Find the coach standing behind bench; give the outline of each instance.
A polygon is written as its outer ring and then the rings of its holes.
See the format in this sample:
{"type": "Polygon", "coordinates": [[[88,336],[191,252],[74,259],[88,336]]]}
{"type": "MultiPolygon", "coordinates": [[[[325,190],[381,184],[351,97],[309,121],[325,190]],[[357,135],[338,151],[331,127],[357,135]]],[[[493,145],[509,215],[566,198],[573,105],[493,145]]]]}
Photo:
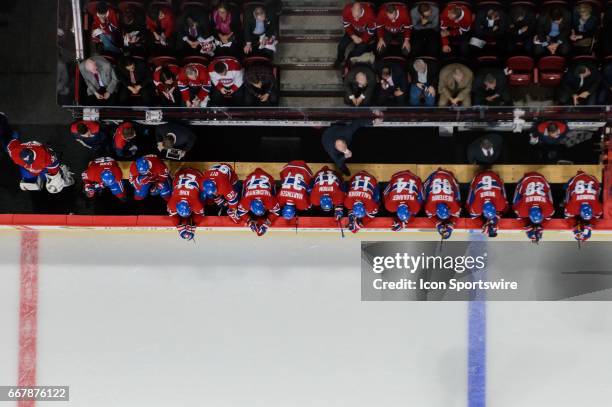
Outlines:
{"type": "Polygon", "coordinates": [[[353,121],[345,125],[339,124],[333,125],[324,131],[322,138],[322,143],[324,148],[337,167],[344,175],[349,176],[351,175],[350,171],[344,162],[352,157],[352,153],[349,148],[355,133],[361,128],[370,125],[378,125],[383,122],[382,113],[375,112],[377,118],[373,120],[367,119],[361,119],[353,121]]]}

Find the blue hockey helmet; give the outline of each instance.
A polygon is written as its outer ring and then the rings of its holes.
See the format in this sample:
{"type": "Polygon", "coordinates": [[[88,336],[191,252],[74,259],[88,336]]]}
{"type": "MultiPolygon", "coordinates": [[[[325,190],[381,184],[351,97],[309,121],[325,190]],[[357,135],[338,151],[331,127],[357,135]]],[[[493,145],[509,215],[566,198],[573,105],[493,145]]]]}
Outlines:
{"type": "Polygon", "coordinates": [[[438,203],[436,207],[436,216],[441,220],[446,220],[450,218],[450,210],[447,204],[443,203],[438,203]]]}
{"type": "Polygon", "coordinates": [[[265,208],[263,202],[259,199],[255,199],[251,202],[250,206],[250,210],[254,215],[259,216],[263,216],[265,213],[265,208]]]}
{"type": "Polygon", "coordinates": [[[407,222],[410,218],[411,217],[411,213],[407,205],[406,204],[402,204],[398,206],[397,211],[397,216],[399,220],[403,222],[407,222]]]}
{"type": "Polygon", "coordinates": [[[214,181],[209,179],[208,179],[203,182],[203,190],[205,195],[211,197],[209,196],[214,196],[217,192],[217,187],[214,181]]]}
{"type": "Polygon", "coordinates": [[[139,174],[144,175],[148,173],[149,172],[151,168],[151,163],[144,157],[142,157],[136,160],[136,167],[139,174]]]}
{"type": "Polygon", "coordinates": [[[355,217],[359,219],[361,219],[365,217],[367,213],[366,212],[365,205],[361,202],[356,202],[353,207],[352,211],[355,217]]]}
{"type": "Polygon", "coordinates": [[[282,215],[286,220],[290,220],[294,218],[296,214],[296,209],[294,205],[292,204],[288,204],[283,207],[282,211],[282,215]]]}
{"type": "Polygon", "coordinates": [[[27,164],[32,164],[35,159],[35,153],[32,149],[26,148],[21,151],[19,155],[21,159],[22,160],[27,164]]]}
{"type": "Polygon", "coordinates": [[[483,204],[482,211],[484,217],[489,220],[493,219],[497,216],[497,212],[496,207],[494,203],[490,201],[488,201],[483,204]]]}
{"type": "Polygon", "coordinates": [[[537,206],[535,206],[530,208],[529,213],[529,218],[531,222],[535,224],[539,224],[543,222],[544,219],[543,216],[541,208],[537,206]]]}
{"type": "Polygon", "coordinates": [[[593,212],[592,207],[589,203],[582,203],[580,207],[580,216],[583,220],[587,221],[591,220],[593,216],[593,212]]]}
{"type": "Polygon", "coordinates": [[[188,217],[191,215],[192,211],[188,202],[184,200],[180,201],[176,205],[177,214],[181,217],[188,217]]]}
{"type": "Polygon", "coordinates": [[[333,208],[333,201],[332,199],[328,194],[324,195],[320,198],[320,205],[322,210],[327,211],[331,211],[333,208]]]}
{"type": "Polygon", "coordinates": [[[101,172],[101,180],[103,184],[104,185],[108,187],[116,183],[117,182],[115,177],[111,170],[107,169],[101,172]]]}

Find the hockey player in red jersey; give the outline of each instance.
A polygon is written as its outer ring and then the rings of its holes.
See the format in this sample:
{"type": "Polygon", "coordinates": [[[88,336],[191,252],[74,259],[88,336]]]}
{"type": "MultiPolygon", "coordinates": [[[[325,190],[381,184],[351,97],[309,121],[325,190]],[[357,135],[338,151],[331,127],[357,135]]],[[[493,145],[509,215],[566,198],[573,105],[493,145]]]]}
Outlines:
{"type": "Polygon", "coordinates": [[[219,208],[227,208],[227,213],[229,217],[236,222],[238,222],[236,211],[239,199],[238,190],[238,181],[237,176],[232,166],[226,163],[220,163],[212,166],[204,172],[203,177],[201,197],[202,202],[206,202],[208,199],[212,199],[219,208]]]}
{"type": "Polygon", "coordinates": [[[476,175],[471,183],[466,207],[472,218],[483,218],[483,232],[487,233],[489,237],[497,237],[497,228],[500,217],[508,208],[508,203],[503,181],[497,173],[490,170],[486,170],[476,175]]]}
{"type": "Polygon", "coordinates": [[[436,228],[443,240],[450,238],[454,227],[454,219],[460,217],[461,205],[461,201],[459,185],[453,173],[440,168],[429,176],[425,182],[424,186],[425,200],[425,211],[428,217],[432,218],[435,217],[438,221],[436,228]]]}
{"type": "Polygon", "coordinates": [[[248,175],[243,183],[242,196],[237,208],[237,218],[240,219],[248,215],[247,225],[259,236],[264,235],[272,222],[270,216],[278,217],[280,214],[280,206],[275,196],[275,181],[272,176],[260,168],[256,168],[253,172],[248,175]]]}
{"type": "Polygon", "coordinates": [[[124,202],[126,201],[125,190],[123,184],[123,173],[117,162],[112,157],[101,157],[89,162],[87,169],[82,173],[82,177],[84,186],[84,192],[88,198],[92,199],[106,188],[110,190],[115,197],[124,202]]]}
{"type": "Polygon", "coordinates": [[[566,186],[566,192],[564,204],[564,214],[566,218],[573,218],[577,221],[573,231],[575,239],[579,241],[586,241],[591,237],[592,231],[592,226],[591,221],[602,216],[603,209],[600,200],[601,186],[597,178],[582,171],[578,171],[576,175],[569,180],[566,186]]]}
{"type": "Polygon", "coordinates": [[[393,174],[383,193],[385,209],[389,212],[397,215],[391,228],[394,231],[400,231],[406,227],[411,217],[415,215],[421,210],[423,203],[423,184],[420,178],[407,169],[393,174]]]}
{"type": "Polygon", "coordinates": [[[343,181],[339,173],[331,169],[326,165],[314,175],[313,187],[310,196],[312,206],[319,206],[323,211],[328,212],[334,210],[334,216],[337,221],[341,220],[343,216],[345,193],[343,189],[343,181]]]}
{"type": "Polygon", "coordinates": [[[278,202],[281,207],[281,214],[287,221],[295,218],[297,210],[302,211],[309,209],[311,206],[309,195],[313,179],[313,175],[311,169],[304,161],[298,160],[294,160],[285,165],[280,172],[281,186],[277,194],[277,198],[278,202]]]}
{"type": "Polygon", "coordinates": [[[542,223],[553,216],[554,212],[554,205],[550,185],[544,176],[536,172],[531,172],[524,175],[522,179],[517,184],[513,200],[513,208],[518,218],[522,219],[528,222],[526,226],[527,231],[527,235],[532,242],[537,243],[541,240],[543,232],[542,223]]]}
{"type": "Polygon", "coordinates": [[[188,241],[194,239],[196,227],[204,214],[204,206],[200,198],[200,186],[202,185],[203,175],[200,171],[192,168],[183,168],[176,173],[174,177],[172,195],[168,201],[167,208],[169,215],[174,218],[177,229],[180,237],[188,241]]]}
{"type": "Polygon", "coordinates": [[[131,163],[130,169],[129,181],[135,189],[134,196],[134,200],[142,200],[149,195],[154,196],[160,195],[166,201],[168,201],[172,192],[169,176],[169,170],[165,163],[155,155],[151,154],[142,157],[131,163]]]}
{"type": "Polygon", "coordinates": [[[344,206],[349,210],[348,216],[349,220],[348,224],[348,228],[351,232],[356,233],[364,227],[363,218],[374,218],[377,213],[380,202],[380,192],[376,178],[372,175],[365,171],[360,171],[351,178],[349,182],[349,189],[344,202],[344,206]]]}

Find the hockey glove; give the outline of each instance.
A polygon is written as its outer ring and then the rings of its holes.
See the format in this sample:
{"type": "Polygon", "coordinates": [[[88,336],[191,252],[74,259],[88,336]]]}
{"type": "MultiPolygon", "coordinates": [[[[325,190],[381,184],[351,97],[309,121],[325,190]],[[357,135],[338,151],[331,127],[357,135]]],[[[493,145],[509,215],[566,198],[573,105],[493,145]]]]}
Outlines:
{"type": "Polygon", "coordinates": [[[240,218],[238,217],[237,212],[235,208],[230,208],[227,210],[227,214],[234,223],[239,223],[240,218]]]}
{"type": "Polygon", "coordinates": [[[259,235],[259,228],[257,224],[257,221],[252,219],[249,219],[247,222],[247,226],[255,233],[259,235]]]}
{"type": "Polygon", "coordinates": [[[344,210],[343,206],[336,206],[334,210],[334,217],[336,221],[340,221],[343,217],[344,215],[343,210],[344,210]]]}
{"type": "Polygon", "coordinates": [[[188,218],[182,218],[177,228],[180,237],[185,240],[189,241],[193,239],[195,235],[195,225],[192,216],[188,218]]]}
{"type": "Polygon", "coordinates": [[[393,224],[391,228],[393,232],[398,232],[402,230],[407,226],[406,222],[397,221],[397,219],[393,224]]]}
{"type": "Polygon", "coordinates": [[[91,185],[85,185],[84,188],[85,196],[86,194],[87,198],[92,199],[95,197],[96,192],[95,188],[91,185]]]}

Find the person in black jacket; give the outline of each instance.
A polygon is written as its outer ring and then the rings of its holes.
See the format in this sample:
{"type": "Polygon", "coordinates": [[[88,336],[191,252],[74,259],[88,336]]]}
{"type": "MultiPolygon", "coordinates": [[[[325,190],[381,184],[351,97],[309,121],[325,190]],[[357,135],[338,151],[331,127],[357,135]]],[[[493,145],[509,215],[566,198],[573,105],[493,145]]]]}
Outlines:
{"type": "Polygon", "coordinates": [[[530,55],[533,51],[533,39],[535,34],[536,24],[536,14],[533,8],[520,4],[518,5],[513,5],[510,10],[509,26],[507,32],[507,50],[510,55],[523,52],[530,55]]]}
{"type": "Polygon", "coordinates": [[[163,158],[175,160],[180,160],[191,150],[195,143],[196,139],[196,135],[190,128],[174,123],[168,123],[166,124],[157,126],[155,129],[155,135],[157,143],[157,148],[163,158]]]}
{"type": "Polygon", "coordinates": [[[191,6],[186,8],[177,21],[178,30],[177,41],[177,50],[180,56],[203,55],[213,57],[215,46],[208,14],[200,7],[191,6]]]}
{"type": "Polygon", "coordinates": [[[512,101],[508,89],[506,77],[503,71],[498,68],[481,68],[475,78],[473,86],[473,105],[480,106],[508,106],[512,105],[512,101]]]}
{"type": "Polygon", "coordinates": [[[382,64],[378,71],[378,85],[375,105],[380,106],[402,106],[406,105],[408,88],[405,74],[399,65],[395,64],[382,64]]]}
{"type": "Polygon", "coordinates": [[[344,162],[352,157],[352,153],[349,148],[353,140],[355,133],[361,128],[370,125],[379,125],[383,120],[380,112],[375,120],[363,119],[353,121],[346,125],[338,124],[333,125],[326,129],[322,136],[322,143],[324,148],[336,166],[344,175],[349,176],[351,175],[350,171],[344,162]]]}
{"type": "Polygon", "coordinates": [[[272,14],[269,15],[263,7],[258,6],[253,9],[245,13],[244,34],[245,45],[243,50],[245,55],[252,54],[266,56],[272,59],[274,51],[269,48],[263,48],[267,43],[270,48],[276,48],[271,45],[275,43],[277,36],[277,29],[275,21],[276,16],[272,14]],[[259,43],[263,35],[264,44],[259,43]]]}
{"type": "Polygon", "coordinates": [[[612,61],[604,67],[603,71],[601,87],[598,98],[598,103],[596,104],[603,105],[612,105],[612,61]]]}
{"type": "Polygon", "coordinates": [[[154,91],[151,73],[144,61],[139,60],[129,57],[125,57],[116,69],[118,78],[120,83],[119,96],[119,102],[124,105],[135,105],[152,106],[153,98],[154,91]]]}
{"type": "Polygon", "coordinates": [[[559,103],[562,105],[595,105],[597,100],[597,94],[601,80],[601,75],[595,66],[585,64],[581,64],[573,68],[570,67],[564,76],[562,84],[559,93],[559,103]]]}
{"type": "Polygon", "coordinates": [[[471,42],[472,50],[478,54],[485,52],[489,54],[499,54],[504,47],[508,26],[507,16],[505,11],[498,7],[484,7],[479,9],[476,14],[474,26],[474,34],[471,42]],[[474,41],[476,39],[484,42],[482,47],[475,45],[478,41],[474,41]]]}
{"type": "Polygon", "coordinates": [[[600,25],[600,18],[591,5],[586,3],[583,3],[576,5],[572,14],[572,28],[570,38],[572,45],[575,54],[591,54],[594,44],[594,40],[600,25]]]}
{"type": "Polygon", "coordinates": [[[277,83],[276,79],[273,74],[273,69],[271,66],[263,64],[257,64],[247,68],[246,73],[246,81],[245,104],[247,106],[278,106],[279,97],[277,83]]]}
{"type": "Polygon", "coordinates": [[[571,49],[570,43],[571,21],[571,16],[568,10],[562,7],[553,6],[540,16],[537,27],[537,33],[534,39],[534,51],[536,56],[552,55],[567,56],[571,49]]]}
{"type": "Polygon", "coordinates": [[[500,157],[502,152],[503,142],[503,138],[498,134],[488,134],[477,139],[470,144],[467,149],[467,160],[469,164],[488,165],[493,165],[500,157]]]}
{"type": "Polygon", "coordinates": [[[344,82],[344,97],[346,105],[358,107],[369,106],[373,103],[374,92],[376,88],[376,78],[372,69],[367,65],[355,65],[348,73],[344,82]]]}
{"type": "Polygon", "coordinates": [[[123,53],[127,55],[144,57],[146,53],[146,41],[147,31],[145,23],[145,16],[144,11],[132,6],[128,6],[121,15],[121,30],[123,42],[123,53]]]}

